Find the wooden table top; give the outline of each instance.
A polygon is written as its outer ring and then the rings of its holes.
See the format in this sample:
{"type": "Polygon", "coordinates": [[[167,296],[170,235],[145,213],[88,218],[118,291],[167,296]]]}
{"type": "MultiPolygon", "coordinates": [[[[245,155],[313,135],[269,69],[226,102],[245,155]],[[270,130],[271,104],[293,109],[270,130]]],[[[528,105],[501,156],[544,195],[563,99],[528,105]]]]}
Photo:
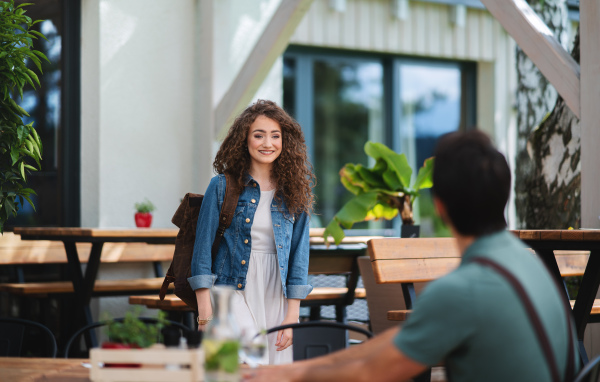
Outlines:
{"type": "MultiPolygon", "coordinates": [[[[147,239],[162,239],[174,243],[179,230],[175,228],[92,228],[69,227],[16,227],[13,234],[20,235],[22,240],[57,240],[70,239],[81,242],[97,240],[140,241],[147,239]]],[[[315,245],[326,243],[322,236],[323,232],[323,228],[311,228],[309,233],[310,237],[310,244],[315,245]]],[[[378,236],[347,236],[342,241],[343,244],[354,244],[365,243],[369,240],[378,236]]],[[[329,237],[328,242],[333,244],[333,238],[329,237]]]]}
{"type": "MultiPolygon", "coordinates": [[[[0,238],[0,265],[55,264],[68,263],[64,245],[61,241],[37,240],[21,240],[20,236],[10,232],[5,232],[0,238]]],[[[135,262],[162,261],[169,261],[173,258],[174,244],[119,243],[105,243],[103,247],[101,262],[106,263],[135,262]]],[[[92,243],[76,243],[77,252],[81,263],[87,263],[92,243]]]]}
{"type": "Polygon", "coordinates": [[[33,236],[37,237],[41,236],[59,239],[63,237],[78,237],[101,238],[114,238],[118,237],[129,238],[176,238],[179,229],[134,228],[92,228],[70,227],[15,227],[14,233],[20,235],[24,239],[33,236]]]}
{"type": "Polygon", "coordinates": [[[41,358],[0,357],[0,377],[2,381],[57,381],[80,382],[89,382],[90,369],[83,366],[83,362],[90,362],[86,359],[41,358]]]}
{"type": "Polygon", "coordinates": [[[145,296],[129,296],[129,304],[136,305],[143,305],[148,308],[155,309],[159,309],[167,311],[193,311],[193,309],[186,305],[180,298],[173,294],[169,294],[165,296],[164,300],[161,301],[158,296],[151,295],[145,296]]]}
{"type": "MultiPolygon", "coordinates": [[[[35,236],[53,237],[57,239],[64,237],[112,238],[175,238],[178,232],[178,228],[91,228],[69,227],[15,227],[14,233],[22,236],[23,240],[35,236]]],[[[600,229],[578,229],[576,230],[512,230],[512,232],[522,239],[527,240],[600,240],[600,229]]],[[[377,238],[380,236],[346,236],[342,242],[346,244],[364,243],[373,238],[377,238]]],[[[323,228],[311,228],[310,231],[311,244],[323,244],[324,240],[322,236],[323,228]]]]}
{"type": "Polygon", "coordinates": [[[515,230],[511,231],[522,240],[535,241],[600,241],[600,229],[574,229],[572,230],[515,230]]]}

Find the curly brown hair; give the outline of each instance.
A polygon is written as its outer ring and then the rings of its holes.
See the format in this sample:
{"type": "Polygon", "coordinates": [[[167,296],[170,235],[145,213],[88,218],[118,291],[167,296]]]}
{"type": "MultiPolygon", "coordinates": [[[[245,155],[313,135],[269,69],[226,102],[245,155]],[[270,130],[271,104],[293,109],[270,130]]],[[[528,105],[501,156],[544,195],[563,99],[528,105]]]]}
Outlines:
{"type": "Polygon", "coordinates": [[[250,126],[258,116],[264,116],[278,123],[282,131],[282,150],[280,155],[273,164],[271,176],[276,183],[277,187],[275,199],[280,206],[283,198],[290,213],[295,215],[305,212],[309,214],[313,213],[314,198],[312,190],[316,182],[312,166],[308,160],[307,150],[303,133],[299,124],[286,112],[273,101],[265,100],[259,100],[244,110],[234,121],[215,158],[213,165],[215,172],[219,174],[229,173],[236,181],[235,187],[241,191],[244,186],[244,180],[250,169],[251,158],[247,148],[247,142],[250,126]]]}

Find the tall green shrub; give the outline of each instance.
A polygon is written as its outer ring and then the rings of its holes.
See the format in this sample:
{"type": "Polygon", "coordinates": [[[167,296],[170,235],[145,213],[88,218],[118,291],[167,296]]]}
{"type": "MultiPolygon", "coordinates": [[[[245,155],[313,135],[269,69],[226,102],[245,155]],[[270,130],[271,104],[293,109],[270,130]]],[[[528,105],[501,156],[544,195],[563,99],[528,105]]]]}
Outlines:
{"type": "Polygon", "coordinates": [[[44,35],[30,28],[41,20],[34,21],[26,15],[25,7],[32,4],[26,3],[15,7],[14,0],[9,1],[0,1],[0,233],[2,233],[6,220],[12,215],[16,215],[20,205],[24,205],[24,199],[35,208],[30,198],[30,194],[35,194],[34,190],[26,187],[27,174],[40,168],[40,161],[42,157],[42,143],[31,122],[24,126],[22,118],[30,115],[14,101],[14,97],[23,97],[23,88],[28,84],[34,88],[41,85],[35,72],[26,67],[28,61],[33,62],[41,74],[41,59],[48,61],[47,57],[42,53],[33,49],[33,40],[39,37],[45,39],[44,35]]]}

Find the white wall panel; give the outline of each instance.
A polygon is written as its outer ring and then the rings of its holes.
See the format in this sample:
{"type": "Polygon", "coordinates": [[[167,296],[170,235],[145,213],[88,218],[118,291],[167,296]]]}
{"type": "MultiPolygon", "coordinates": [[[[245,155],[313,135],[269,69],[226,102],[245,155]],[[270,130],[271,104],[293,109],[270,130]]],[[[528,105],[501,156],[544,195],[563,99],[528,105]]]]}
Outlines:
{"type": "Polygon", "coordinates": [[[469,28],[468,16],[471,10],[469,8],[467,11],[467,22],[465,23],[465,27],[453,27],[452,29],[454,36],[454,50],[450,56],[458,59],[468,59],[470,58],[475,60],[479,58],[469,57],[467,48],[468,40],[468,34],[471,33],[478,33],[474,31],[472,32],[469,28]]]}
{"type": "MultiPolygon", "coordinates": [[[[355,8],[355,4],[352,2],[346,6],[346,11],[342,16],[340,28],[340,34],[341,34],[338,47],[353,46],[355,45],[355,40],[356,20],[354,15],[356,12],[355,8]]],[[[314,0],[313,1],[313,7],[315,6],[314,0]]]]}
{"type": "Polygon", "coordinates": [[[467,8],[466,26],[458,26],[450,22],[450,14],[452,7],[442,4],[414,1],[409,1],[409,17],[405,20],[398,20],[391,15],[391,0],[347,0],[346,11],[337,13],[329,7],[329,0],[314,0],[313,4],[291,40],[291,44],[383,52],[429,57],[478,61],[495,61],[497,52],[496,45],[499,39],[509,38],[501,28],[498,36],[496,25],[498,24],[488,12],[481,9],[467,8]]]}
{"type": "MultiPolygon", "coordinates": [[[[450,20],[449,15],[445,15],[440,18],[439,38],[440,40],[439,54],[445,57],[455,57],[456,36],[455,38],[456,29],[464,29],[464,27],[457,27],[451,24],[450,20]]],[[[440,8],[440,12],[443,13],[443,12],[440,8]]]]}
{"type": "Polygon", "coordinates": [[[443,19],[444,19],[440,7],[428,7],[426,16],[427,24],[426,38],[427,38],[426,54],[429,56],[439,54],[441,50],[441,44],[440,37],[441,33],[445,26],[446,25],[442,25],[443,19]]]}
{"type": "Polygon", "coordinates": [[[480,42],[480,32],[479,14],[474,12],[469,12],[467,15],[467,20],[466,24],[467,34],[466,33],[467,41],[467,56],[481,58],[479,46],[480,42]]]}
{"type": "Polygon", "coordinates": [[[491,61],[494,56],[493,51],[495,38],[494,29],[494,24],[492,18],[486,17],[484,13],[480,13],[481,37],[480,41],[481,45],[481,49],[482,59],[487,61],[491,61]]]}
{"type": "Polygon", "coordinates": [[[367,50],[373,50],[372,45],[372,40],[371,36],[373,29],[372,25],[373,21],[370,16],[370,9],[372,5],[370,2],[360,1],[355,4],[356,7],[354,17],[356,28],[355,27],[356,35],[356,41],[358,49],[367,50]]]}
{"type": "Polygon", "coordinates": [[[372,41],[372,45],[374,49],[380,51],[387,50],[388,48],[386,29],[386,25],[389,23],[389,6],[387,2],[373,2],[370,14],[371,24],[373,28],[372,31],[373,38],[372,41]],[[386,15],[385,9],[388,11],[386,15]]]}

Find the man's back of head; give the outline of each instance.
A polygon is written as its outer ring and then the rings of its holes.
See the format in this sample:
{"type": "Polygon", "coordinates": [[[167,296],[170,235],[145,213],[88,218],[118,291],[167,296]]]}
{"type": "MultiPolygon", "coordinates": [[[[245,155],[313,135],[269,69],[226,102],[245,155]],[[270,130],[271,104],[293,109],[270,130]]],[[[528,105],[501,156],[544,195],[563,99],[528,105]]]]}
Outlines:
{"type": "Polygon", "coordinates": [[[503,155],[494,148],[489,138],[482,131],[474,130],[466,132],[455,132],[447,134],[440,138],[436,147],[435,154],[436,161],[433,176],[433,193],[445,205],[448,217],[455,228],[462,235],[478,237],[506,228],[506,221],[504,215],[504,210],[509,197],[511,178],[509,167],[503,155]]]}

